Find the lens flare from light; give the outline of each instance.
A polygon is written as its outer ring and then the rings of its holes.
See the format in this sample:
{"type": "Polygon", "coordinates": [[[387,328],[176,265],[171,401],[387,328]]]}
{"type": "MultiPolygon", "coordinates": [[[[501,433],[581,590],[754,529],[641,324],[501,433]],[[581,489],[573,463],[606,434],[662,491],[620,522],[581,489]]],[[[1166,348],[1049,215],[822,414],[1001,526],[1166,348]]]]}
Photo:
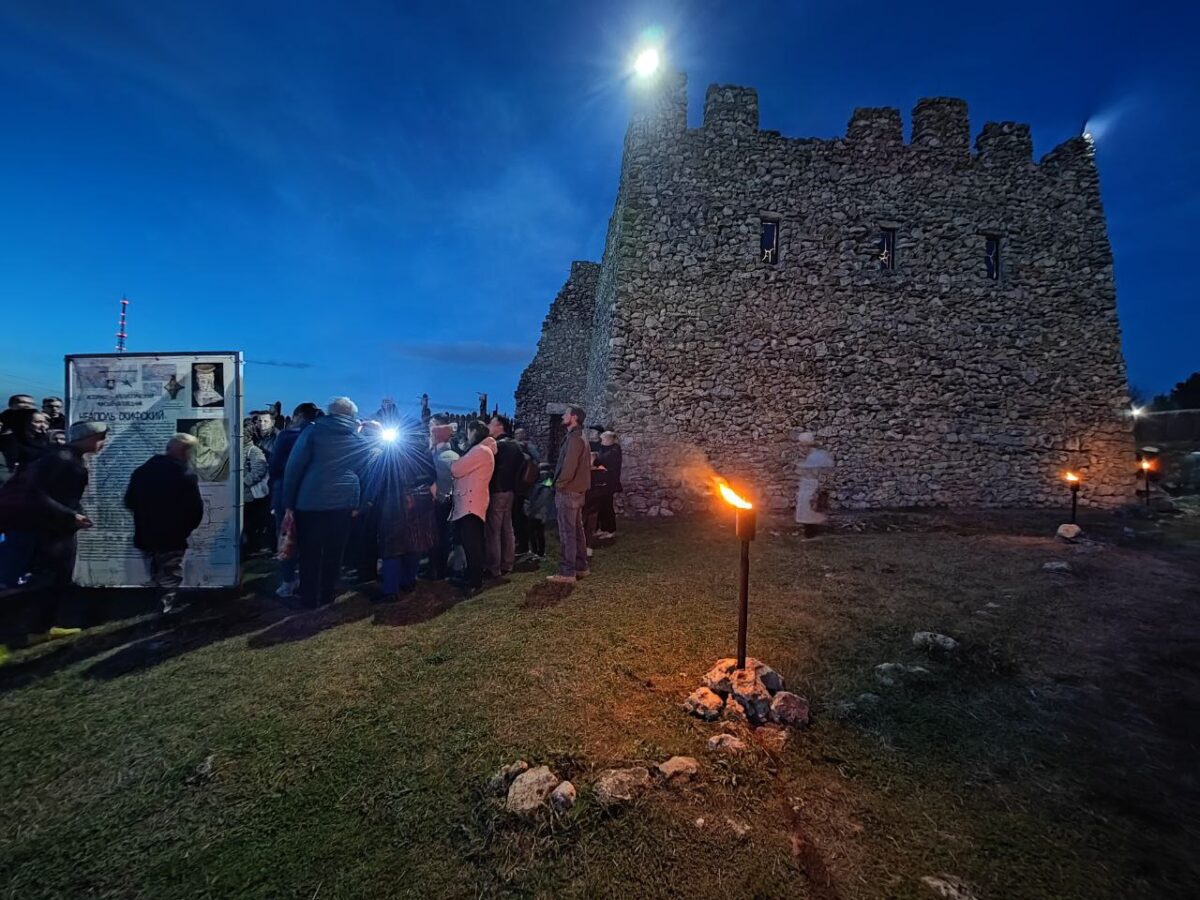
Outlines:
{"type": "Polygon", "coordinates": [[[656,47],[649,47],[642,50],[635,59],[634,64],[634,71],[639,77],[644,79],[653,76],[657,71],[661,63],[660,53],[656,47]]]}
{"type": "Polygon", "coordinates": [[[1143,415],[1144,411],[1144,407],[1135,406],[1131,408],[1131,414],[1133,418],[1138,418],[1143,415]]]}
{"type": "Polygon", "coordinates": [[[716,486],[721,496],[726,502],[735,507],[741,509],[749,509],[753,508],[752,503],[746,500],[739,495],[722,479],[716,479],[716,486]]]}
{"type": "Polygon", "coordinates": [[[399,436],[399,429],[392,427],[382,429],[380,436],[383,441],[389,443],[395,442],[399,436]]]}

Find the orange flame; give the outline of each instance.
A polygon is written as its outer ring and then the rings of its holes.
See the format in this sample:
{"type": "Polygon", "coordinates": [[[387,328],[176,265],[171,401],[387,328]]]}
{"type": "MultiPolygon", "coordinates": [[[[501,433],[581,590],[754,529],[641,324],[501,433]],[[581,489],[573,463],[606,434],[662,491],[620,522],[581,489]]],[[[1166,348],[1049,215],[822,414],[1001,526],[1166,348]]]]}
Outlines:
{"type": "Polygon", "coordinates": [[[1142,459],[1139,464],[1142,471],[1146,472],[1150,471],[1153,467],[1153,462],[1147,459],[1142,459]]]}
{"type": "Polygon", "coordinates": [[[723,479],[717,478],[716,483],[717,489],[724,500],[731,505],[740,509],[752,509],[752,503],[739,496],[723,479]]]}
{"type": "Polygon", "coordinates": [[[1076,473],[1072,472],[1067,472],[1064,476],[1065,480],[1070,483],[1075,483],[1080,481],[1079,477],[1076,473]]]}

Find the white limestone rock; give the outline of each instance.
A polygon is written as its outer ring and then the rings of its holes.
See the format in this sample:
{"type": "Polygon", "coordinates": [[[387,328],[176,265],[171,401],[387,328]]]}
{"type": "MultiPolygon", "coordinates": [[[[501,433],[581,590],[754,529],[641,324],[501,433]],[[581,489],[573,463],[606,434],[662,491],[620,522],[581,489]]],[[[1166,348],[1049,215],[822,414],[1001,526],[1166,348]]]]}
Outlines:
{"type": "Polygon", "coordinates": [[[561,781],[547,766],[540,766],[524,772],[516,777],[509,788],[506,805],[507,810],[514,814],[528,816],[545,805],[553,791],[561,781]]]}
{"type": "Polygon", "coordinates": [[[610,769],[600,774],[594,785],[594,792],[597,800],[602,806],[611,807],[623,805],[633,802],[652,785],[648,770],[643,767],[631,767],[623,769],[610,769]]]}

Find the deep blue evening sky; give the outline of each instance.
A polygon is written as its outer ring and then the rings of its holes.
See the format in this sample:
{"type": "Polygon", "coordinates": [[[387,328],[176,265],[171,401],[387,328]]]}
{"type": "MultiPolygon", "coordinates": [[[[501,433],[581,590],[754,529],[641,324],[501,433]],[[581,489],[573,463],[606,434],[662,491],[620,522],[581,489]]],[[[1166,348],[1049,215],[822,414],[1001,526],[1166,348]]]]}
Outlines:
{"type": "Polygon", "coordinates": [[[661,25],[670,64],[689,73],[693,125],[709,82],[748,84],[759,89],[762,126],[794,137],[841,135],[854,106],[898,105],[906,116],[919,96],[950,95],[968,99],[974,132],[988,119],[1031,122],[1038,158],[1091,118],[1114,251],[1125,350],[1134,386],[1161,392],[1200,366],[1197,225],[1200,220],[1200,65],[1194,44],[1200,14],[1190,5],[1069,0],[1007,3],[455,2],[416,4],[367,0],[315,3],[4,0],[0,5],[0,262],[4,317],[0,393],[60,391],[63,353],[111,351],[121,292],[132,298],[130,350],[242,349],[248,359],[294,363],[303,368],[247,365],[247,406],[351,394],[369,412],[385,392],[407,402],[428,389],[437,407],[474,405],[476,390],[487,390],[508,409],[519,372],[533,352],[543,316],[574,258],[599,259],[615,192],[630,89],[623,76],[640,31],[661,25]]]}

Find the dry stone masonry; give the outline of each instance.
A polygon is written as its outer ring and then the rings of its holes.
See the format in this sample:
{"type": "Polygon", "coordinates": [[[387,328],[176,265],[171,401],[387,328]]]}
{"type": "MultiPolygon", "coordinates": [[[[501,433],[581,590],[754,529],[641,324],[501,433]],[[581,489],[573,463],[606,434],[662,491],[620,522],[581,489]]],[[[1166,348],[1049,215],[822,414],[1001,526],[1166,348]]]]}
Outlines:
{"type": "Polygon", "coordinates": [[[987,122],[971,147],[966,104],[946,97],[920,100],[913,111],[911,141],[905,142],[898,109],[856,109],[843,139],[795,139],[759,129],[757,92],[746,87],[710,86],[700,128],[687,127],[686,77],[668,72],[643,100],[627,131],[617,197],[601,264],[577,262],[547,317],[536,356],[516,392],[518,418],[545,447],[553,415],[567,402],[583,401],[591,418],[622,434],[627,508],[640,515],[682,512],[708,502],[693,470],[679,464],[683,448],[696,448],[719,472],[752,487],[761,506],[790,509],[799,483],[797,435],[812,434],[837,462],[826,481],[834,507],[1061,505],[1066,499],[1060,476],[1068,468],[1084,473],[1083,504],[1115,506],[1131,498],[1133,443],[1125,368],[1120,348],[1111,255],[1092,148],[1083,136],[1068,140],[1034,163],[1028,125],[987,122]]]}

